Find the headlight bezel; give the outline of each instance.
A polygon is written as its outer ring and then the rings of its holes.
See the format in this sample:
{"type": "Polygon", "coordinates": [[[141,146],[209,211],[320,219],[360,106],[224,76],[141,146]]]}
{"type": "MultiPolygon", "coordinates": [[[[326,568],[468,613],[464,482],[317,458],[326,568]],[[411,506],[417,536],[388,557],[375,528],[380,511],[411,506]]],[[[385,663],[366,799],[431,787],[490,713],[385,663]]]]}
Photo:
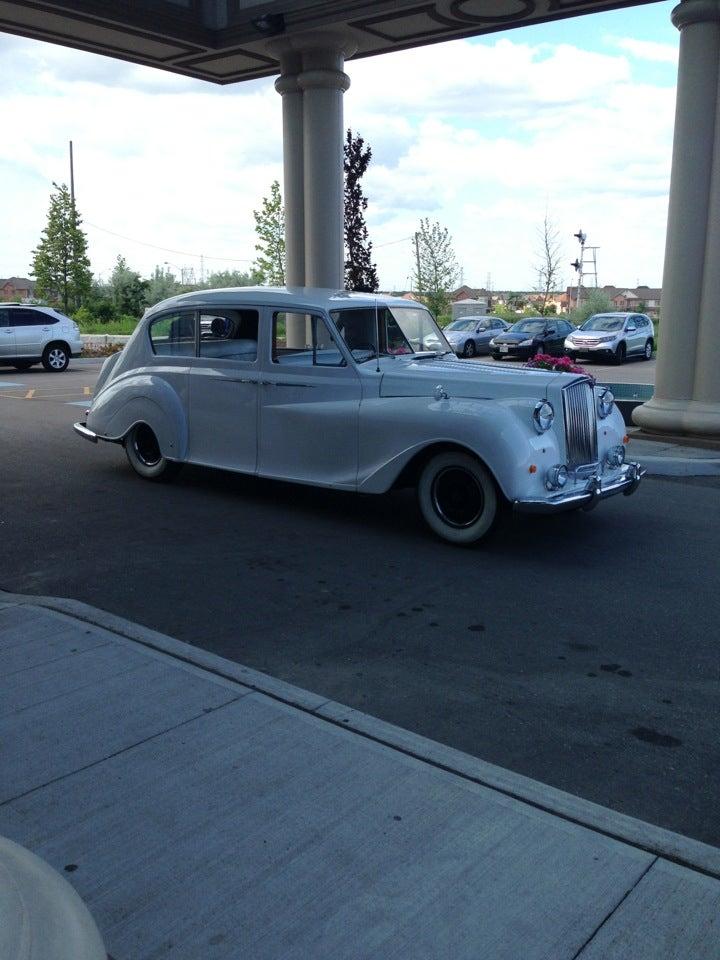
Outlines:
{"type": "Polygon", "coordinates": [[[538,434],[542,434],[551,429],[554,421],[555,415],[554,407],[549,400],[545,399],[537,402],[533,410],[533,422],[535,429],[538,434]],[[549,413],[548,410],[543,411],[543,408],[549,408],[549,413]]]}
{"type": "Polygon", "coordinates": [[[599,418],[605,420],[611,413],[615,404],[615,399],[611,390],[606,386],[597,397],[597,413],[599,418]]]}

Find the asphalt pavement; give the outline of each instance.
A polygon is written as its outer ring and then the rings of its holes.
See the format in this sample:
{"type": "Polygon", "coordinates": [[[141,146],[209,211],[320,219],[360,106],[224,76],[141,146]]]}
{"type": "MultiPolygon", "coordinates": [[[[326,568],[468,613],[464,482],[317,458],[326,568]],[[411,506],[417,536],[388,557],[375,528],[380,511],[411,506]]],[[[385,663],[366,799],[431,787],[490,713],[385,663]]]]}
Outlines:
{"type": "Polygon", "coordinates": [[[187,467],[170,487],[143,483],[130,471],[120,447],[87,444],[70,429],[100,364],[75,364],[67,374],[0,372],[1,504],[0,587],[15,592],[77,598],[509,769],[626,813],[710,843],[720,844],[720,753],[716,725],[720,664],[715,633],[720,611],[717,554],[720,541],[720,481],[714,478],[646,479],[635,497],[609,500],[592,513],[551,518],[506,518],[486,545],[461,551],[435,540],[423,527],[411,492],[367,498],[187,467]]]}

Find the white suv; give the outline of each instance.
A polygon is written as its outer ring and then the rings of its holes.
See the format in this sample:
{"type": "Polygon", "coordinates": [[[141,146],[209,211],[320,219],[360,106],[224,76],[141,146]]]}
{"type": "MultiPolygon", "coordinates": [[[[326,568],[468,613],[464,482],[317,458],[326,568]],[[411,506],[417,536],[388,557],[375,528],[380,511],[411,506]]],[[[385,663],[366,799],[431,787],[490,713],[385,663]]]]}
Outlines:
{"type": "Polygon", "coordinates": [[[67,369],[71,356],[78,356],[84,348],[78,326],[69,318],[53,308],[0,302],[0,366],[12,366],[18,370],[25,370],[39,362],[50,372],[61,372],[67,369]]]}

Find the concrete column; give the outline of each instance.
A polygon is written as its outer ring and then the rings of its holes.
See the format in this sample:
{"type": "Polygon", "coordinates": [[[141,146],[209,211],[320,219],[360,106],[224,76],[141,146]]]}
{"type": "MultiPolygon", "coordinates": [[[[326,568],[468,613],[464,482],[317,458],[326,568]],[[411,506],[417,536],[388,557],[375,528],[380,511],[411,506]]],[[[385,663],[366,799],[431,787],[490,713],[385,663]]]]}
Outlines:
{"type": "Polygon", "coordinates": [[[660,343],[654,398],[633,412],[633,421],[647,430],[660,432],[720,435],[720,321],[720,274],[720,141],[720,0],[684,0],[672,13],[673,22],[681,31],[675,126],[663,285],[660,343]]]}
{"type": "Polygon", "coordinates": [[[296,79],[302,67],[300,54],[291,51],[281,57],[281,76],[275,81],[275,87],[282,97],[283,137],[284,199],[286,256],[286,285],[301,287],[305,285],[304,198],[303,95],[296,79]]]}
{"type": "Polygon", "coordinates": [[[297,78],[303,93],[305,220],[305,277],[308,287],[344,288],[343,135],[343,94],[351,82],[342,69],[344,62],[342,53],[336,50],[312,49],[303,54],[303,71],[297,78]]]}

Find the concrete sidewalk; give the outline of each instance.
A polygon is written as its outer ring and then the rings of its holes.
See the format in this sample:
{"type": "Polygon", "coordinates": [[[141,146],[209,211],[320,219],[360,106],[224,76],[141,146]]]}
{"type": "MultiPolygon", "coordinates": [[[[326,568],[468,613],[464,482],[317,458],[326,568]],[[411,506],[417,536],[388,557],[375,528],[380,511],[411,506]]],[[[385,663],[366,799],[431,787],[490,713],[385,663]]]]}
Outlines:
{"type": "Polygon", "coordinates": [[[78,602],[0,594],[0,833],[29,848],[66,876],[90,908],[113,960],[240,958],[451,958],[585,960],[715,960],[720,954],[720,851],[570,796],[78,602]]]}
{"type": "Polygon", "coordinates": [[[628,433],[630,439],[627,448],[627,460],[638,460],[650,475],[663,476],[720,476],[720,449],[714,446],[688,445],[661,439],[651,439],[648,435],[638,436],[638,428],[629,428],[628,433]]]}

